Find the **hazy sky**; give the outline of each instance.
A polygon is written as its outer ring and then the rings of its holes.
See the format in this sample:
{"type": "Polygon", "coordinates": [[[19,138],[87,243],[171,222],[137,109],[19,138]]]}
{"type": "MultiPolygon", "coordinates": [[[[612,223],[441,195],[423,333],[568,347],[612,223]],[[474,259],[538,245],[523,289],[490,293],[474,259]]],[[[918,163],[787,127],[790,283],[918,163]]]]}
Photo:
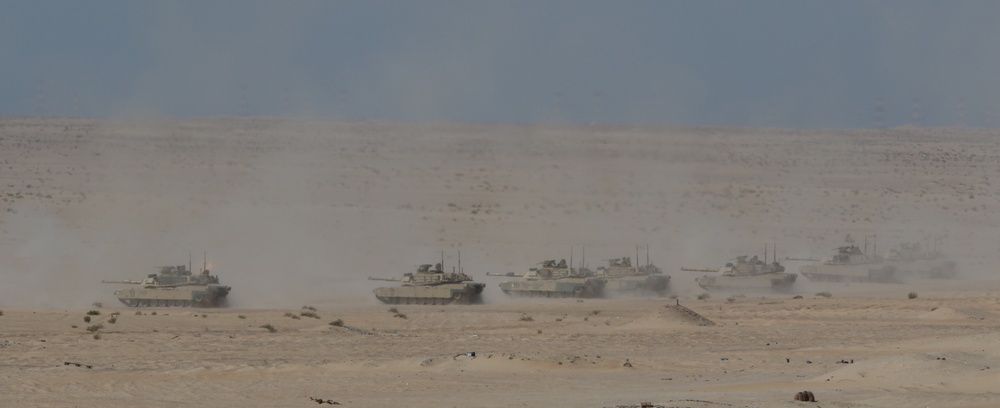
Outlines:
{"type": "Polygon", "coordinates": [[[710,1],[101,1],[0,0],[0,116],[33,114],[101,116],[287,115],[367,119],[666,124],[708,124],[807,127],[874,127],[877,101],[882,98],[886,126],[914,123],[914,112],[928,125],[1000,126],[1000,1],[710,1]]]}

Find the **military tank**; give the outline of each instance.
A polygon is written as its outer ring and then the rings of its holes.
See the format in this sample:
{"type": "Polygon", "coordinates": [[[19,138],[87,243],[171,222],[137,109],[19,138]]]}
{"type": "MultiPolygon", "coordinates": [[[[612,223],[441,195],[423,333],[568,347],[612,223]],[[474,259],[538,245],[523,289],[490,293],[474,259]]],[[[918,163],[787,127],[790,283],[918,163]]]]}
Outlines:
{"type": "Polygon", "coordinates": [[[160,267],[159,273],[149,274],[144,280],[102,280],[102,283],[134,285],[138,287],[117,290],[113,293],[119,301],[129,307],[222,307],[226,305],[226,300],[231,288],[220,283],[218,277],[210,274],[209,270],[204,268],[200,273],[194,275],[187,265],[160,267]]]}
{"type": "Polygon", "coordinates": [[[427,264],[419,265],[415,273],[405,273],[402,278],[388,278],[368,277],[369,280],[400,282],[401,286],[375,288],[374,293],[377,299],[388,304],[429,304],[433,305],[456,304],[470,304],[482,302],[481,295],[486,284],[472,282],[472,278],[463,273],[460,266],[458,271],[444,272],[443,262],[435,265],[427,264]]]}
{"type": "Polygon", "coordinates": [[[735,257],[735,262],[727,262],[725,266],[717,270],[711,269],[681,268],[682,271],[717,273],[717,276],[702,276],[695,279],[698,285],[707,290],[720,289],[732,289],[745,290],[749,289],[781,291],[787,291],[792,287],[797,278],[797,273],[785,273],[785,267],[775,259],[771,263],[767,262],[767,250],[765,245],[765,259],[761,260],[755,255],[749,260],[747,255],[735,257]]]}
{"type": "Polygon", "coordinates": [[[670,276],[663,274],[661,269],[647,261],[645,266],[633,266],[629,257],[623,257],[608,260],[608,266],[599,266],[593,275],[599,278],[603,278],[606,282],[604,290],[621,294],[640,294],[645,293],[650,294],[665,295],[669,286],[670,276]]]}
{"type": "Polygon", "coordinates": [[[593,272],[585,268],[570,268],[565,261],[546,260],[540,263],[540,267],[530,268],[527,272],[520,274],[511,272],[507,273],[487,273],[488,276],[520,277],[524,280],[506,281],[499,284],[502,291],[507,294],[513,296],[560,298],[571,297],[584,298],[601,297],[606,283],[604,279],[593,276],[593,272]]]}
{"type": "Polygon", "coordinates": [[[886,264],[890,265],[896,269],[896,274],[905,277],[911,277],[937,279],[954,279],[957,274],[957,262],[948,259],[936,248],[923,248],[920,243],[900,243],[899,247],[891,249],[885,260],[886,264]]]}
{"type": "Polygon", "coordinates": [[[873,239],[872,248],[872,254],[867,254],[868,242],[868,236],[865,240],[865,251],[855,245],[848,239],[848,245],[838,247],[836,254],[818,264],[800,266],[799,272],[811,281],[824,282],[888,283],[899,283],[895,275],[896,269],[894,265],[886,263],[875,251],[876,246],[873,239]]]}

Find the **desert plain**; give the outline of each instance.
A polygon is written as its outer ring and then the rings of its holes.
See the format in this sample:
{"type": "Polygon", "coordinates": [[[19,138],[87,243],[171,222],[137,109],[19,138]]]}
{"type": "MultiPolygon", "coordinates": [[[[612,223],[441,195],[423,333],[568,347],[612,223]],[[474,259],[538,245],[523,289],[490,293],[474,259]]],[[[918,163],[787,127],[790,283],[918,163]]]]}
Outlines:
{"type": "Polygon", "coordinates": [[[316,405],[442,407],[602,407],[652,405],[675,407],[1000,407],[1000,241],[997,230],[1000,219],[1000,134],[994,129],[910,128],[855,130],[421,123],[240,117],[124,120],[69,118],[2,117],[0,129],[0,407],[312,406],[316,405]],[[763,255],[764,244],[776,244],[778,260],[792,273],[807,262],[784,258],[827,258],[848,236],[880,254],[905,241],[936,246],[959,266],[956,280],[910,278],[900,283],[811,282],[801,275],[788,293],[704,289],[682,267],[719,267],[738,255],[763,255]],[[486,272],[521,272],[545,259],[565,259],[592,267],[618,257],[647,258],[672,277],[669,295],[584,299],[510,298],[486,272]],[[232,288],[226,308],[127,308],[101,279],[140,279],[160,265],[204,265],[232,288]],[[445,269],[458,268],[486,285],[483,305],[381,305],[371,291],[389,283],[366,280],[369,276],[396,277],[443,258],[445,269]],[[796,392],[809,390],[817,402],[792,401],[796,392]]]}

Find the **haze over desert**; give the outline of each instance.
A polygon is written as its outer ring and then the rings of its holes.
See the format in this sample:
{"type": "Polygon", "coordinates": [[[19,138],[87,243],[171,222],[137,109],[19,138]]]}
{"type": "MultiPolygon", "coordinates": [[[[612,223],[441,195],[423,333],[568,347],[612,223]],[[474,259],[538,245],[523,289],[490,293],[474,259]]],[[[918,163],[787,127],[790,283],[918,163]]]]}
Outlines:
{"type": "Polygon", "coordinates": [[[1000,169],[1000,153],[993,130],[962,128],[904,128],[877,130],[831,130],[376,122],[240,117],[126,120],[0,117],[0,344],[0,406],[98,407],[103,406],[310,406],[320,399],[348,406],[610,406],[649,403],[664,406],[986,407],[1000,405],[995,386],[1000,378],[1000,279],[996,276],[998,188],[992,184],[1000,169]],[[882,254],[902,242],[932,243],[959,266],[956,280],[909,278],[900,283],[813,282],[800,275],[789,292],[704,290],[683,267],[719,268],[738,255],[763,255],[764,244],[776,244],[778,260],[791,272],[810,262],[784,259],[830,257],[848,236],[882,254]],[[500,278],[486,272],[523,272],[550,258],[595,267],[626,256],[643,262],[648,258],[671,277],[668,296],[618,296],[594,299],[512,298],[499,290],[500,278]],[[125,307],[102,280],[142,279],[160,266],[191,264],[196,271],[204,265],[232,289],[225,308],[125,307]],[[486,286],[481,305],[385,305],[376,300],[371,290],[394,283],[371,281],[366,277],[396,277],[443,258],[446,270],[458,267],[486,286]],[[817,402],[792,401],[799,391],[813,391],[817,402]]]}

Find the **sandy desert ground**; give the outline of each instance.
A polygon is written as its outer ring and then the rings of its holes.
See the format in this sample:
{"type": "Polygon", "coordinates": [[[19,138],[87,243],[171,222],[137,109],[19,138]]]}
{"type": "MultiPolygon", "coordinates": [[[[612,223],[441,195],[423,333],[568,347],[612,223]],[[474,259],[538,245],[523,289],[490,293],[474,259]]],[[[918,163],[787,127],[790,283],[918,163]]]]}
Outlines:
{"type": "MultiPolygon", "coordinates": [[[[0,117],[0,406],[102,407],[107,406],[312,406],[316,397],[350,406],[478,407],[523,406],[609,407],[647,402],[670,407],[900,407],[1000,407],[1000,294],[998,225],[1000,156],[996,130],[950,128],[837,131],[770,129],[356,122],[266,118],[219,118],[180,120],[111,120],[0,117]],[[959,267],[959,280],[909,279],[901,284],[815,283],[800,276],[790,294],[703,290],[681,266],[718,267],[737,255],[763,255],[764,243],[777,243],[778,257],[826,257],[849,233],[857,241],[873,235],[881,253],[903,241],[935,242],[959,267]],[[671,275],[671,296],[594,299],[509,299],[486,272],[520,272],[544,259],[564,258],[594,266],[614,257],[644,255],[648,244],[650,260],[671,275]],[[206,264],[232,288],[228,309],[125,308],[100,279],[139,279],[161,265],[188,264],[206,264]],[[382,305],[370,292],[381,284],[366,276],[394,277],[443,256],[448,268],[457,264],[487,287],[484,304],[467,306],[382,305]],[[816,403],[792,401],[796,391],[813,391],[816,403]]],[[[793,272],[805,262],[782,261],[793,272]]]]}

